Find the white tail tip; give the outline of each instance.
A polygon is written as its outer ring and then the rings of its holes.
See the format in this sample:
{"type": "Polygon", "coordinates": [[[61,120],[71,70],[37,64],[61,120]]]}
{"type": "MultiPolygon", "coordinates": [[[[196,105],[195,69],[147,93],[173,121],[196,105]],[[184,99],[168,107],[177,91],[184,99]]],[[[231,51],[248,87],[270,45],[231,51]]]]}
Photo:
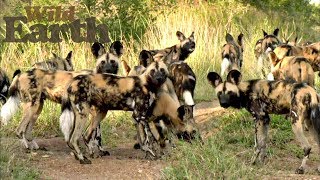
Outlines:
{"type": "Polygon", "coordinates": [[[66,141],[68,142],[70,139],[71,132],[74,125],[74,114],[71,110],[67,109],[65,109],[62,113],[60,117],[60,127],[63,134],[64,134],[65,140],[66,141]]]}
{"type": "Polygon", "coordinates": [[[1,117],[1,122],[5,125],[7,125],[9,121],[10,121],[12,117],[17,111],[19,107],[20,102],[20,98],[17,96],[10,96],[6,103],[2,106],[0,115],[1,117]]]}

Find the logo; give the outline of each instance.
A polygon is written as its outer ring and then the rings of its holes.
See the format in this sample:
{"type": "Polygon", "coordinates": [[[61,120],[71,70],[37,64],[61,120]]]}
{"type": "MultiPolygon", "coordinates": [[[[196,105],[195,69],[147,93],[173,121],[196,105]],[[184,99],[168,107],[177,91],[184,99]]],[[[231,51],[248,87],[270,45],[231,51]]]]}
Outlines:
{"type": "Polygon", "coordinates": [[[72,41],[77,42],[96,42],[98,41],[102,43],[110,42],[108,35],[108,29],[106,25],[102,24],[96,25],[96,17],[90,17],[85,19],[85,23],[81,23],[80,19],[75,19],[74,15],[75,13],[75,6],[70,6],[66,8],[62,8],[61,6],[27,6],[24,8],[27,16],[11,17],[3,17],[6,25],[6,32],[4,42],[30,42],[34,43],[39,42],[45,42],[58,43],[63,41],[61,34],[70,34],[72,41]],[[40,23],[31,25],[29,28],[29,32],[24,32],[22,27],[28,23],[33,22],[41,22],[56,22],[56,24],[44,24],[40,23]],[[59,22],[66,22],[63,24],[57,22],[59,22]],[[97,35],[99,35],[99,39],[97,39],[97,35]]]}

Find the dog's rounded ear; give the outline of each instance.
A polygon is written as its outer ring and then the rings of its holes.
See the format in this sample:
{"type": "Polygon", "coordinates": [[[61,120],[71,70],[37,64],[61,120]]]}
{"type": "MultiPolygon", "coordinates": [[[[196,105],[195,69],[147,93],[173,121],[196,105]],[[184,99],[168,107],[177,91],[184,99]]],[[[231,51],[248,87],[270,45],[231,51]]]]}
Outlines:
{"type": "Polygon", "coordinates": [[[208,81],[209,81],[214,88],[217,87],[221,82],[222,84],[222,79],[219,74],[218,74],[215,72],[209,72],[207,76],[208,81]]]}
{"type": "Polygon", "coordinates": [[[154,62],[153,56],[152,56],[150,51],[144,50],[142,50],[139,55],[140,66],[141,65],[145,67],[149,66],[152,62],[154,62]]]}
{"type": "Polygon", "coordinates": [[[190,40],[194,41],[194,33],[193,31],[189,37],[190,40]]]}
{"type": "Polygon", "coordinates": [[[274,36],[278,36],[279,30],[279,28],[276,28],[273,33],[274,36]]]}
{"type": "Polygon", "coordinates": [[[243,33],[240,33],[238,37],[238,41],[237,39],[239,45],[242,47],[243,45],[243,33]]]}
{"type": "Polygon", "coordinates": [[[66,59],[68,61],[70,61],[72,57],[72,51],[70,51],[67,56],[66,59]]]}
{"type": "Polygon", "coordinates": [[[91,47],[91,51],[95,58],[97,58],[102,55],[106,53],[104,46],[100,43],[99,42],[95,42],[91,47]]]}
{"type": "Polygon", "coordinates": [[[263,33],[263,37],[264,37],[268,35],[269,34],[262,29],[263,33]]]}
{"type": "Polygon", "coordinates": [[[183,118],[185,114],[185,110],[184,105],[182,105],[177,109],[178,115],[178,116],[182,121],[185,119],[183,118]]]}
{"type": "Polygon", "coordinates": [[[117,57],[121,57],[123,53],[123,46],[121,42],[120,41],[116,41],[114,42],[110,45],[109,52],[117,56],[117,57]]]}
{"type": "Polygon", "coordinates": [[[242,77],[241,73],[237,70],[232,70],[228,73],[227,77],[227,81],[234,84],[238,85],[240,82],[242,77]]]}
{"type": "Polygon", "coordinates": [[[59,57],[54,53],[52,51],[52,54],[54,57],[55,58],[59,57]]]}
{"type": "Polygon", "coordinates": [[[185,35],[181,32],[179,30],[178,32],[177,30],[176,35],[180,41],[182,41],[186,39],[185,35]]]}
{"type": "Polygon", "coordinates": [[[279,61],[279,60],[275,53],[274,52],[270,52],[268,55],[269,59],[270,59],[273,66],[276,66],[279,61]]]}
{"type": "Polygon", "coordinates": [[[231,43],[234,42],[234,39],[232,35],[228,33],[226,35],[226,41],[227,43],[231,43]]]}

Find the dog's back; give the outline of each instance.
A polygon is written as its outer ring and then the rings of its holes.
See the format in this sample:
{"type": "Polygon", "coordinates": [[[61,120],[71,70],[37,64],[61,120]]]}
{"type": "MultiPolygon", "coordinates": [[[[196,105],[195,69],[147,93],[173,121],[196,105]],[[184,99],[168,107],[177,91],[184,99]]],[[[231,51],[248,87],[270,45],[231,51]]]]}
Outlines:
{"type": "Polygon", "coordinates": [[[34,68],[46,70],[58,70],[73,71],[73,65],[71,59],[72,55],[72,51],[70,51],[65,59],[62,58],[53,53],[53,55],[54,57],[46,61],[38,62],[33,65],[34,68]]]}

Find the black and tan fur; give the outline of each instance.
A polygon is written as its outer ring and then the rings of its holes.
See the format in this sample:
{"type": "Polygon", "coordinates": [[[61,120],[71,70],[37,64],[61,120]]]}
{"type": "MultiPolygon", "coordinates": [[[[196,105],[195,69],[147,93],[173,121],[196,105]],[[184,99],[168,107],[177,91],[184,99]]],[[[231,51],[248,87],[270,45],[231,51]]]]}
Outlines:
{"type": "Polygon", "coordinates": [[[292,124],[292,129],[300,143],[304,152],[304,157],[300,166],[297,168],[296,173],[303,174],[306,167],[306,163],[309,158],[311,150],[311,146],[304,133],[304,122],[308,125],[319,146],[320,128],[320,109],[318,95],[314,88],[304,83],[295,83],[284,81],[253,80],[245,81],[241,81],[241,72],[234,70],[229,72],[226,81],[222,81],[222,79],[216,72],[211,72],[206,76],[215,89],[220,105],[225,108],[232,107],[240,109],[240,108],[244,108],[252,114],[255,122],[255,152],[252,160],[253,164],[259,161],[263,162],[266,156],[267,136],[270,120],[269,114],[288,114],[292,124]]]}
{"type": "Polygon", "coordinates": [[[279,30],[278,28],[274,30],[273,34],[269,34],[262,30],[263,32],[263,38],[258,40],[255,46],[254,53],[257,60],[258,66],[258,70],[260,71],[261,75],[260,75],[262,79],[266,78],[267,74],[268,71],[269,73],[270,68],[270,64],[268,58],[268,53],[274,50],[277,46],[281,44],[281,42],[278,38],[279,30]]]}
{"type": "MultiPolygon", "coordinates": [[[[172,124],[182,123],[186,124],[190,127],[189,134],[193,135],[197,131],[194,125],[193,112],[193,108],[194,104],[192,99],[192,104],[185,103],[181,107],[177,95],[174,89],[180,89],[184,88],[190,91],[192,95],[194,90],[195,84],[195,76],[190,67],[184,65],[184,62],[180,63],[172,63],[169,67],[169,77],[163,85],[157,91],[154,104],[152,106],[153,110],[151,115],[153,119],[157,122],[156,125],[160,133],[161,139],[160,139],[162,146],[167,137],[166,132],[168,128],[167,126],[172,127],[171,123],[172,124]],[[178,88],[175,88],[171,80],[172,76],[175,76],[172,73],[176,72],[176,76],[178,72],[183,71],[185,74],[180,74],[178,79],[176,79],[176,83],[181,83],[178,88]],[[185,76],[187,77],[180,77],[185,76]]],[[[131,68],[127,65],[126,61],[123,61],[124,65],[129,68],[125,69],[130,72],[124,72],[130,76],[139,76],[145,71],[147,66],[154,62],[152,55],[149,51],[144,50],[140,52],[139,59],[139,65],[131,68]]],[[[181,133],[177,135],[187,140],[191,138],[183,137],[181,133]]],[[[183,93],[179,93],[181,94],[181,101],[183,97],[183,93]]],[[[171,130],[175,131],[174,129],[170,128],[171,130]]],[[[139,147],[135,145],[136,148],[139,147]]],[[[186,134],[183,135],[186,136],[186,134]]]]}
{"type": "MultiPolygon", "coordinates": [[[[92,163],[81,152],[79,148],[78,143],[80,137],[87,120],[87,114],[91,107],[95,107],[100,113],[100,118],[92,122],[84,141],[88,143],[91,138],[91,134],[109,110],[118,110],[133,111],[133,117],[136,121],[137,125],[136,125],[142,149],[153,154],[153,153],[149,148],[149,137],[148,133],[151,131],[152,135],[157,139],[157,130],[155,131],[155,125],[153,121],[149,121],[148,113],[149,107],[153,104],[151,94],[156,93],[166,80],[168,73],[166,65],[162,62],[152,62],[146,69],[142,75],[138,76],[134,76],[122,77],[109,74],[97,74],[83,75],[75,77],[68,88],[68,100],[65,104],[70,105],[65,107],[61,117],[63,119],[70,122],[69,129],[67,128],[63,131],[68,144],[73,150],[80,163],[92,163]],[[67,114],[74,114],[74,118],[70,118],[71,116],[67,114]],[[146,128],[150,128],[150,130],[146,132],[146,128]]],[[[184,126],[178,121],[175,125],[179,132],[185,132],[186,130],[184,126]]]]}
{"type": "MultiPolygon", "coordinates": [[[[97,70],[85,70],[76,72],[62,71],[54,71],[38,69],[35,68],[26,72],[18,74],[14,77],[9,89],[9,94],[10,96],[7,102],[1,109],[1,119],[2,123],[7,124],[8,122],[18,109],[20,104],[22,105],[22,120],[16,131],[17,136],[21,139],[27,149],[38,149],[39,147],[32,137],[32,128],[42,110],[44,101],[46,100],[50,100],[57,103],[61,103],[63,94],[66,94],[67,86],[69,84],[73,77],[84,74],[90,74],[97,70]]],[[[119,62],[120,54],[112,54],[120,49],[113,49],[113,42],[108,53],[102,54],[98,54],[99,51],[105,51],[100,48],[93,48],[92,53],[97,57],[99,62],[105,61],[102,67],[106,65],[111,61],[119,62]],[[106,59],[111,57],[114,59],[106,59]]],[[[110,70],[110,73],[116,73],[118,70],[118,66],[113,66],[114,63],[111,63],[114,68],[103,70],[110,70]]],[[[98,44],[100,43],[94,43],[93,47],[98,44]]]]}
{"type": "Polygon", "coordinates": [[[221,70],[221,74],[223,77],[224,73],[227,73],[233,69],[241,70],[241,69],[243,62],[243,35],[244,34],[240,33],[237,39],[237,41],[235,41],[232,35],[228,33],[227,33],[225,38],[227,43],[223,45],[222,50],[222,57],[221,70]]]}
{"type": "Polygon", "coordinates": [[[10,82],[8,77],[4,70],[0,69],[0,101],[3,105],[6,102],[8,94],[9,86],[10,86],[10,82]]]}
{"type": "Polygon", "coordinates": [[[316,42],[318,43],[314,43],[304,46],[294,46],[286,44],[281,45],[274,49],[274,52],[279,59],[281,59],[287,56],[302,56],[306,58],[308,60],[312,67],[315,72],[318,71],[320,71],[320,42],[316,42]]]}
{"type": "Polygon", "coordinates": [[[314,80],[315,76],[312,67],[309,63],[307,59],[301,56],[287,56],[281,59],[278,58],[274,52],[270,52],[269,55],[269,60],[270,58],[272,64],[271,67],[271,73],[272,74],[268,75],[268,80],[292,80],[293,82],[304,83],[305,83],[313,87],[314,87],[314,80]]]}
{"type": "Polygon", "coordinates": [[[70,51],[65,59],[62,58],[58,56],[54,53],[52,53],[54,57],[46,61],[38,62],[33,65],[34,68],[48,70],[58,70],[73,71],[74,69],[73,64],[71,60],[72,56],[72,51],[70,51]]]}
{"type": "Polygon", "coordinates": [[[187,38],[182,32],[178,31],[177,30],[176,34],[180,43],[176,45],[164,49],[158,50],[149,50],[151,53],[155,61],[159,61],[161,60],[166,64],[168,65],[174,62],[187,60],[185,59],[189,57],[189,56],[195,49],[195,43],[194,36],[194,32],[192,32],[190,36],[187,38]]]}

